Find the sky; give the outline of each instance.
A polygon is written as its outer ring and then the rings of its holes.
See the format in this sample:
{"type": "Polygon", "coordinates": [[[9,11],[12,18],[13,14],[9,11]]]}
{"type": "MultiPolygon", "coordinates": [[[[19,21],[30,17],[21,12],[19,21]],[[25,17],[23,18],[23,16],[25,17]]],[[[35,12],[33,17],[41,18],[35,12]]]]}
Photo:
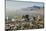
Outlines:
{"type": "Polygon", "coordinates": [[[25,8],[34,6],[38,6],[43,7],[43,3],[39,3],[41,2],[37,3],[27,2],[23,2],[12,0],[6,0],[6,10],[18,10],[22,8],[25,8]]]}
{"type": "Polygon", "coordinates": [[[6,16],[15,16],[28,14],[30,15],[33,14],[33,15],[36,14],[42,14],[43,16],[43,8],[42,9],[32,10],[34,11],[28,10],[30,11],[24,11],[20,9],[25,8],[26,8],[34,6],[38,6],[43,7],[44,4],[42,3],[44,2],[38,2],[26,1],[20,1],[10,0],[6,0],[6,16]]]}

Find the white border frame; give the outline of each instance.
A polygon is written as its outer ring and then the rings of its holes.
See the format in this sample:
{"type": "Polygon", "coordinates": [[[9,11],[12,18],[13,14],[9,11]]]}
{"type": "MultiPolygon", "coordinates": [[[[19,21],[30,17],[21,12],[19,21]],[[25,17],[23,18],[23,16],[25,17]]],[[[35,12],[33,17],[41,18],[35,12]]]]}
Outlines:
{"type": "MultiPolygon", "coordinates": [[[[0,0],[0,31],[5,31],[5,0],[0,0]]],[[[45,9],[44,14],[45,12],[44,16],[45,20],[44,18],[45,21],[44,22],[45,26],[44,24],[44,29],[38,29],[26,30],[22,30],[25,31],[46,31],[46,8],[45,10],[46,6],[46,1],[44,0],[39,0],[41,1],[37,0],[19,0],[20,1],[27,1],[38,2],[44,2],[45,3],[44,8],[45,6],[44,11],[45,9]]],[[[21,29],[20,31],[22,31],[21,29]]],[[[18,29],[18,31],[19,31],[19,30],[18,29]]],[[[18,1],[18,0],[17,0],[17,1],[18,1]]]]}

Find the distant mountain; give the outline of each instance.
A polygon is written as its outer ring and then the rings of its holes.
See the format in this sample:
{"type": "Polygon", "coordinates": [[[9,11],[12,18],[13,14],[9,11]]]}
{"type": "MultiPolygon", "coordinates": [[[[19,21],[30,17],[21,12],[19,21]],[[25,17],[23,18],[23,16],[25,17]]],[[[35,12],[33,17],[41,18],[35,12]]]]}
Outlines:
{"type": "Polygon", "coordinates": [[[33,7],[22,8],[23,11],[30,11],[37,10],[42,8],[44,7],[36,6],[31,6],[33,7]]]}
{"type": "Polygon", "coordinates": [[[33,6],[33,8],[37,8],[40,9],[40,7],[38,6],[33,6]]]}

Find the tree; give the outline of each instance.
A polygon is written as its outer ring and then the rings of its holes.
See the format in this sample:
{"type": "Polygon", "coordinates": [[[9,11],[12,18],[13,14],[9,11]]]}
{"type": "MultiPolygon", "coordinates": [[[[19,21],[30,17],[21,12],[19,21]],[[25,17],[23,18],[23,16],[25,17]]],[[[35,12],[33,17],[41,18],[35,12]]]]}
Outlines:
{"type": "Polygon", "coordinates": [[[28,21],[29,19],[29,15],[25,15],[25,17],[28,21]]]}
{"type": "Polygon", "coordinates": [[[25,18],[24,14],[22,17],[23,18],[25,18]]]}

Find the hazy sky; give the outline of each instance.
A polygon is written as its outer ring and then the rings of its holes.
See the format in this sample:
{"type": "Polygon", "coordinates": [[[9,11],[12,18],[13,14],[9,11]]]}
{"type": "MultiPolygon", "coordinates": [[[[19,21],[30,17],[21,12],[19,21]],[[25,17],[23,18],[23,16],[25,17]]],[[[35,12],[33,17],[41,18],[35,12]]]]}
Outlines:
{"type": "Polygon", "coordinates": [[[20,2],[13,0],[7,0],[6,3],[6,10],[15,10],[19,9],[24,8],[35,6],[38,6],[43,7],[43,3],[38,3],[26,2],[20,2]]]}
{"type": "Polygon", "coordinates": [[[31,14],[43,14],[43,9],[37,9],[37,10],[33,10],[33,11],[23,11],[23,10],[21,10],[21,8],[28,8],[28,7],[32,7],[32,6],[40,6],[40,7],[43,7],[43,3],[40,3],[40,2],[35,2],[35,3],[34,2],[30,2],[28,1],[28,2],[20,2],[20,1],[15,1],[15,0],[8,0],[6,1],[6,16],[26,15],[25,14],[28,14],[31,15],[31,14]],[[19,10],[20,9],[20,10],[19,10]]]}

